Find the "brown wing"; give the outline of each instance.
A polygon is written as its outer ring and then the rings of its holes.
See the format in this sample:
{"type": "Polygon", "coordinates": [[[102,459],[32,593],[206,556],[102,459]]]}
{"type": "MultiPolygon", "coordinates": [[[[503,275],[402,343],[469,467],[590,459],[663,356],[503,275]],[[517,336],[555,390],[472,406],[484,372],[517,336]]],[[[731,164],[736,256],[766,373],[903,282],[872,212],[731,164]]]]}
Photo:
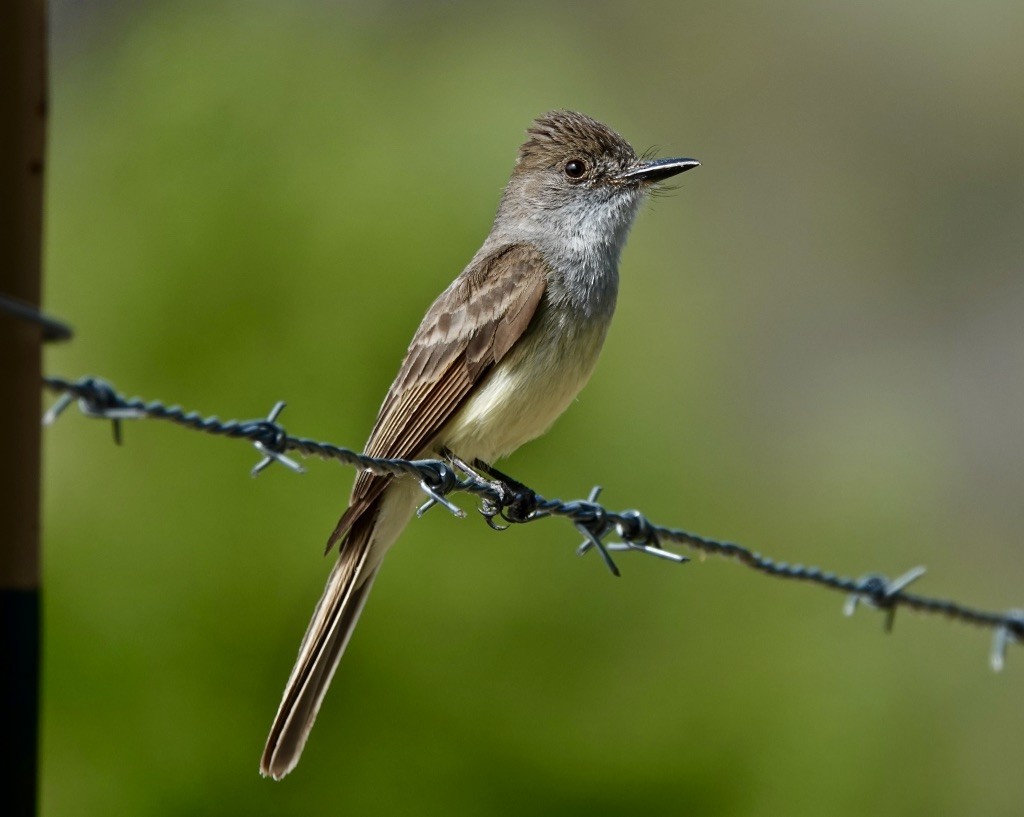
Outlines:
{"type": "MultiPolygon", "coordinates": [[[[540,253],[530,245],[510,245],[469,266],[432,305],[414,336],[401,367],[383,403],[365,451],[375,457],[415,457],[435,437],[466,400],[474,387],[508,352],[530,325],[545,290],[548,268],[540,253]]],[[[328,551],[370,507],[392,478],[362,472],[356,480],[350,504],[329,540],[328,551]]]]}

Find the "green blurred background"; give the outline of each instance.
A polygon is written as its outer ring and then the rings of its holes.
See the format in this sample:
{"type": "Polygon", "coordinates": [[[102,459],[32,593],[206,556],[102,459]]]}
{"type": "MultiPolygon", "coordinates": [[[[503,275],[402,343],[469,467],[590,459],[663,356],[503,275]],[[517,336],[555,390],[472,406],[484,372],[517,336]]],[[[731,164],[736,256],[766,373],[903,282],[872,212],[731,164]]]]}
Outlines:
{"type": "MultiPolygon", "coordinates": [[[[143,3],[53,2],[53,96],[46,255],[48,308],[76,325],[76,341],[47,352],[49,373],[103,375],[126,391],[225,416],[258,417],[283,397],[290,431],[359,447],[416,322],[484,238],[524,129],[543,110],[571,106],[610,123],[639,147],[698,157],[704,166],[643,212],[623,258],[620,307],[595,378],[555,429],[508,460],[507,470],[551,496],[578,497],[600,482],[608,505],[852,575],[929,565],[919,590],[1000,609],[1024,604],[1024,343],[1024,5],[1019,2],[793,2],[475,3],[143,3]]],[[[870,611],[844,620],[839,596],[764,578],[718,559],[682,567],[624,555],[614,581],[595,557],[575,559],[576,532],[557,520],[497,534],[437,510],[413,526],[389,560],[297,771],[280,784],[257,776],[258,754],[328,565],[319,554],[351,487],[350,470],[316,462],[302,478],[277,468],[251,481],[252,449],[155,424],[130,425],[119,449],[104,426],[69,416],[46,433],[43,814],[236,815],[388,814],[1019,815],[1024,808],[1023,655],[1014,649],[1001,676],[987,669],[988,633],[904,614],[890,637],[870,611]]]]}

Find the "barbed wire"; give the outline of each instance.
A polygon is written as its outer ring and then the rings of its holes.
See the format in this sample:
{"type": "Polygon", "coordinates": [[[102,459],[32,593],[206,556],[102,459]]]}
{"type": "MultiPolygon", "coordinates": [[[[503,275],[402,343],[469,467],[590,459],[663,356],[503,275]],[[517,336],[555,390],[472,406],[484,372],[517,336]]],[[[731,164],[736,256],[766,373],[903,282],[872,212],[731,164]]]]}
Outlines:
{"type": "Polygon", "coordinates": [[[875,572],[853,579],[816,567],[778,561],[733,542],[723,541],[652,523],[640,510],[612,511],[597,502],[601,489],[595,486],[586,500],[565,501],[546,498],[509,476],[480,461],[466,463],[450,452],[443,452],[444,459],[407,460],[371,457],[331,443],[291,436],[277,420],[286,404],[278,401],[264,419],[224,421],[158,402],[125,397],[100,378],[85,377],[72,381],[57,377],[44,377],[45,385],[62,394],[42,418],[48,426],[75,401],[85,416],[112,421],[115,442],[121,444],[121,422],[134,419],[162,419],[203,433],[249,440],[262,457],[252,470],[254,477],[275,461],[295,472],[305,471],[288,453],[337,461],[378,474],[416,479],[427,498],[418,516],[437,503],[461,518],[467,514],[447,497],[456,492],[470,493],[480,499],[480,512],[489,526],[496,530],[549,517],[567,518],[584,538],[576,552],[597,551],[612,574],[621,575],[612,552],[637,552],[678,563],[690,561],[685,555],[664,549],[666,545],[681,545],[704,553],[722,556],[773,577],[803,582],[846,594],[844,612],[849,616],[862,604],[885,612],[885,630],[891,630],[899,607],[994,630],[989,662],[994,671],[1002,670],[1008,645],[1024,640],[1024,610],[1015,609],[1000,613],[909,592],[907,587],[926,573],[924,567],[916,567],[894,578],[875,572]],[[606,541],[614,534],[619,541],[606,541]]]}

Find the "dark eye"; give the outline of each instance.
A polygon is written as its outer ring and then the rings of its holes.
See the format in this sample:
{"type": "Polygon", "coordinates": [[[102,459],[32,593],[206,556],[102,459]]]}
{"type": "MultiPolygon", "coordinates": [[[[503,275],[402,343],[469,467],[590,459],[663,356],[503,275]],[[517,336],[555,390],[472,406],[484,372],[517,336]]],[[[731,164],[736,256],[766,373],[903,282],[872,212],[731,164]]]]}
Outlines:
{"type": "Polygon", "coordinates": [[[574,179],[580,179],[588,170],[587,164],[584,160],[578,159],[571,159],[564,166],[564,172],[567,177],[574,179]]]}

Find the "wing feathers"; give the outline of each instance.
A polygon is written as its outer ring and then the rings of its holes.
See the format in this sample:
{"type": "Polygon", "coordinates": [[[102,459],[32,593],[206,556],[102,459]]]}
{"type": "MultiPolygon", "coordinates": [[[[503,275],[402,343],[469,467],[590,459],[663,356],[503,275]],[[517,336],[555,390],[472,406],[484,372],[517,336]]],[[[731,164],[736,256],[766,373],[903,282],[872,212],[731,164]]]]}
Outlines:
{"type": "MultiPolygon", "coordinates": [[[[419,456],[463,404],[477,383],[505,356],[528,329],[546,290],[548,267],[538,250],[528,245],[511,245],[483,258],[468,267],[431,306],[411,342],[402,365],[384,401],[365,450],[371,456],[408,458],[419,456]]],[[[328,549],[340,540],[391,480],[364,471],[356,480],[351,503],[329,540],[328,549]]]]}

